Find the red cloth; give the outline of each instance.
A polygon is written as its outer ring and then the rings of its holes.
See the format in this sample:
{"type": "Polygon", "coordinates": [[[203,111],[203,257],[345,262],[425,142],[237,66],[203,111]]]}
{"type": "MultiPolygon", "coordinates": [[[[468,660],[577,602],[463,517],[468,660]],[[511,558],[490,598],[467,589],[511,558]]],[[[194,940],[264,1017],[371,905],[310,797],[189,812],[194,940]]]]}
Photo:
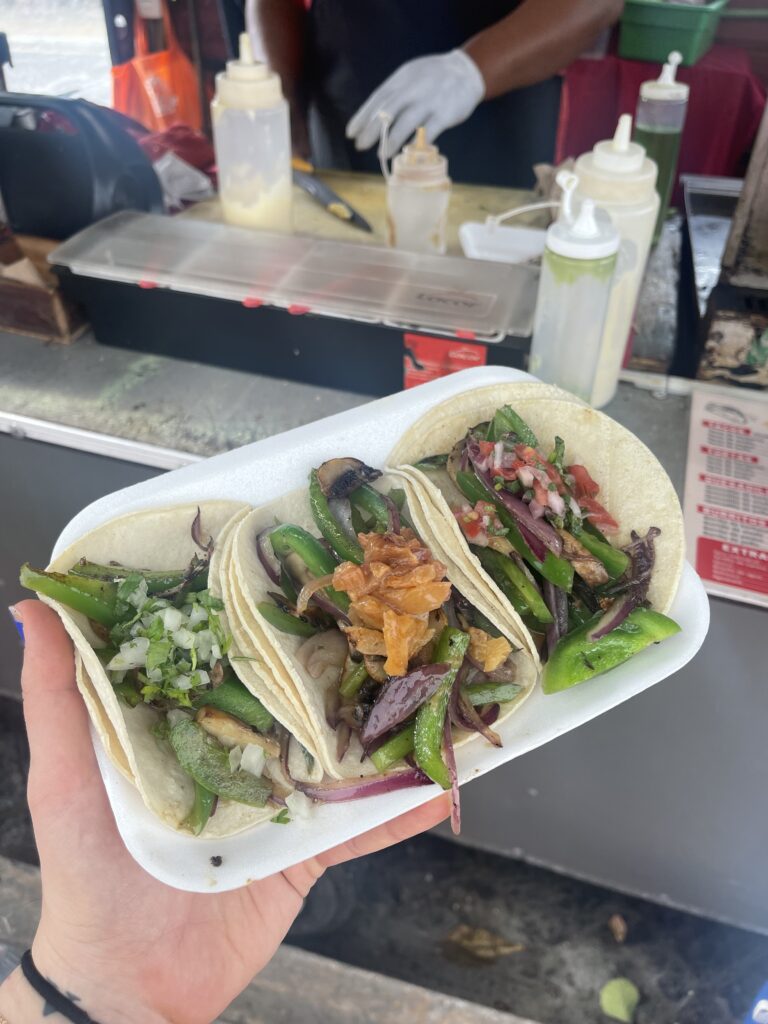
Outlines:
{"type": "MultiPolygon", "coordinates": [[[[742,177],[745,170],[745,159],[754,140],[765,103],[765,90],[751,69],[748,55],[741,49],[716,46],[692,68],[679,67],[678,78],[691,86],[678,171],[684,173],[742,177]]],[[[624,113],[635,114],[640,83],[659,76],[660,65],[609,56],[600,60],[580,59],[568,67],[564,77],[556,150],[556,163],[589,151],[598,140],[612,137],[619,116],[624,113]]],[[[672,200],[679,203],[680,195],[676,194],[672,200]]]]}

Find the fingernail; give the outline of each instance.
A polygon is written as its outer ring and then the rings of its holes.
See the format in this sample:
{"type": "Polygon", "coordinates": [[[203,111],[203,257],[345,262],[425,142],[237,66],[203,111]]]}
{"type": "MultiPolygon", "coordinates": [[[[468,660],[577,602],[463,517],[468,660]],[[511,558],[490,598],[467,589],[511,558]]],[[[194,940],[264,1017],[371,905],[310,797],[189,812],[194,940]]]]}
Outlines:
{"type": "Polygon", "coordinates": [[[15,606],[9,606],[8,610],[12,618],[22,644],[23,645],[25,641],[23,622],[19,613],[15,606]]]}

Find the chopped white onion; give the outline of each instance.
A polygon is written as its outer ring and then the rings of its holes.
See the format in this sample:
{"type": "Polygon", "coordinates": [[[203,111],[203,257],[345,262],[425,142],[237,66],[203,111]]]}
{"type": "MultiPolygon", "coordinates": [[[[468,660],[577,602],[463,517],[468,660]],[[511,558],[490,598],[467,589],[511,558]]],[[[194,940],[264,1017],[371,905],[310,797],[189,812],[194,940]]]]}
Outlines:
{"type": "Polygon", "coordinates": [[[140,581],[133,591],[127,595],[127,601],[139,610],[143,606],[147,599],[148,595],[147,581],[142,577],[140,581]]]}
{"type": "Polygon", "coordinates": [[[208,611],[203,605],[196,601],[192,606],[189,615],[189,626],[193,627],[208,620],[208,611]]]}
{"type": "Polygon", "coordinates": [[[178,647],[184,649],[192,649],[195,645],[195,635],[188,628],[182,627],[174,631],[172,637],[173,643],[178,647]]]}
{"type": "Polygon", "coordinates": [[[157,667],[151,669],[146,672],[147,677],[151,683],[158,683],[162,682],[163,676],[161,668],[157,667]]]}
{"type": "Polygon", "coordinates": [[[184,691],[189,690],[193,684],[192,678],[186,674],[181,674],[176,677],[173,684],[175,688],[184,691]]]}
{"type": "Polygon", "coordinates": [[[150,641],[143,637],[136,637],[122,644],[118,652],[106,666],[108,671],[120,671],[143,667],[146,663],[146,656],[150,641]]]}
{"type": "Polygon", "coordinates": [[[266,761],[266,755],[264,749],[255,744],[247,744],[242,751],[242,756],[240,762],[240,768],[256,776],[262,776],[266,761]]]}
{"type": "Polygon", "coordinates": [[[309,799],[306,795],[297,789],[285,798],[286,805],[294,818],[301,818],[306,819],[312,815],[314,808],[313,801],[309,799]]]}
{"type": "Polygon", "coordinates": [[[237,771],[240,767],[243,754],[243,749],[239,746],[233,746],[229,753],[229,762],[230,772],[233,773],[237,771]]]}
{"type": "Polygon", "coordinates": [[[162,609],[159,614],[162,619],[165,631],[172,633],[179,629],[182,624],[184,616],[181,610],[171,606],[162,609]]]}
{"type": "Polygon", "coordinates": [[[209,672],[201,669],[192,675],[193,685],[198,686],[207,686],[210,682],[209,672]]]}

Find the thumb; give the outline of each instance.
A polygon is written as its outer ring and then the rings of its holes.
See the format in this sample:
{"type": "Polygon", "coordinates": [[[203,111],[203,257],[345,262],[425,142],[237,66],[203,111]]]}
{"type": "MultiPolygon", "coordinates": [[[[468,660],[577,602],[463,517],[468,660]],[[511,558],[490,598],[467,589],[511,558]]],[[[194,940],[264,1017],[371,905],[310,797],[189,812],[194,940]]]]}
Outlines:
{"type": "Polygon", "coordinates": [[[31,755],[30,780],[30,797],[76,792],[92,780],[95,768],[95,759],[89,733],[88,714],[76,686],[73,644],[54,610],[39,601],[29,600],[18,603],[13,609],[14,617],[23,625],[25,649],[21,680],[24,710],[31,755]]]}

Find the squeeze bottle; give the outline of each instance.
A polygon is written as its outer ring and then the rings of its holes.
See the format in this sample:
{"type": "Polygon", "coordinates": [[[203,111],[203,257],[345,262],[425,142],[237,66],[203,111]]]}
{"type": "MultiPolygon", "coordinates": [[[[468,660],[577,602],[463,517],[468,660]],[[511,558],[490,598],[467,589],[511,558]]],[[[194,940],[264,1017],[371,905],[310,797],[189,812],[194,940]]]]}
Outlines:
{"type": "Polygon", "coordinates": [[[635,119],[634,140],[645,148],[648,157],[655,161],[658,168],[657,191],[660,197],[660,207],[653,235],[653,244],[658,241],[667,212],[675,181],[682,133],[686,114],[690,86],[676,80],[676,70],[682,59],[680,52],[674,51],[669,54],[659,78],[646,81],[641,84],[635,119]]]}
{"type": "Polygon", "coordinates": [[[292,182],[290,129],[288,105],[283,96],[279,77],[265,64],[253,61],[250,40],[246,32],[239,36],[239,59],[226,62],[226,70],[216,75],[216,92],[211,105],[213,136],[218,171],[219,191],[224,217],[229,223],[268,230],[287,231],[291,229],[292,182]]]}
{"type": "Polygon", "coordinates": [[[451,188],[447,160],[434,145],[427,143],[424,128],[420,127],[413,142],[407,146],[393,159],[391,173],[387,174],[384,165],[387,188],[387,227],[388,245],[406,250],[425,253],[445,253],[447,216],[451,188]]]}
{"type": "Polygon", "coordinates": [[[603,330],[620,243],[619,236],[608,215],[589,199],[582,200],[578,213],[574,212],[573,191],[576,186],[576,176],[566,173],[557,177],[564,191],[560,216],[548,229],[542,262],[529,363],[530,372],[547,382],[558,385],[588,402],[591,397],[600,355],[603,330]]]}
{"type": "Polygon", "coordinates": [[[598,142],[592,151],[577,158],[574,171],[578,178],[576,199],[591,199],[608,213],[621,238],[619,268],[608,306],[599,363],[590,403],[601,408],[612,399],[616,391],[619,373],[629,339],[636,304],[644,273],[660,203],[656,188],[657,168],[655,162],[646,157],[644,148],[640,144],[630,141],[632,117],[625,114],[620,117],[613,139],[598,142]]]}

